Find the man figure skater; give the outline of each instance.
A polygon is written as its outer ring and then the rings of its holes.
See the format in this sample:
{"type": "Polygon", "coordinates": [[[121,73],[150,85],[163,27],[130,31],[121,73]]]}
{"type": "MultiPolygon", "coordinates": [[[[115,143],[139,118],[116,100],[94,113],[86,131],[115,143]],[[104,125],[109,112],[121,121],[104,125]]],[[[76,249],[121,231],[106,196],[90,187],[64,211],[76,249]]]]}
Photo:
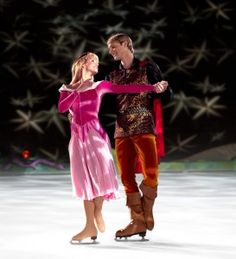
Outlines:
{"type": "MultiPolygon", "coordinates": [[[[163,146],[159,144],[158,151],[156,140],[160,141],[161,136],[157,135],[155,124],[159,124],[159,129],[162,128],[160,94],[142,93],[140,94],[121,94],[116,97],[117,113],[117,117],[115,133],[115,146],[118,165],[121,175],[121,180],[123,184],[126,195],[126,204],[130,210],[131,221],[125,228],[121,229],[116,232],[116,238],[129,237],[135,235],[139,235],[143,237],[146,235],[146,230],[152,230],[154,226],[153,208],[155,200],[157,196],[158,180],[158,153],[163,146]],[[138,187],[135,176],[137,165],[137,159],[139,159],[141,165],[143,176],[143,181],[138,187]],[[154,106],[159,109],[159,115],[154,116],[153,111],[154,106]]],[[[160,89],[164,92],[168,87],[168,82],[162,80],[160,69],[155,63],[148,61],[140,61],[134,55],[134,51],[132,41],[130,37],[122,32],[109,37],[107,43],[108,49],[115,61],[120,61],[119,66],[109,74],[109,80],[114,83],[120,84],[148,83],[153,84],[159,81],[160,89]]]]}

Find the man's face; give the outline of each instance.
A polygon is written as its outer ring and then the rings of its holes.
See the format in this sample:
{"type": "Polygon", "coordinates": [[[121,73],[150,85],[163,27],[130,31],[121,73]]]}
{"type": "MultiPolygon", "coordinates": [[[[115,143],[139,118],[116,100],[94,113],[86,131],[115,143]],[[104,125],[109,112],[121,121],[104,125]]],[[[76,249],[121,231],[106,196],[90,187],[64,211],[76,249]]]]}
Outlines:
{"type": "Polygon", "coordinates": [[[115,60],[121,60],[122,57],[124,52],[125,52],[127,48],[124,43],[121,43],[117,41],[113,41],[107,44],[109,52],[109,53],[114,59],[115,60]]]}

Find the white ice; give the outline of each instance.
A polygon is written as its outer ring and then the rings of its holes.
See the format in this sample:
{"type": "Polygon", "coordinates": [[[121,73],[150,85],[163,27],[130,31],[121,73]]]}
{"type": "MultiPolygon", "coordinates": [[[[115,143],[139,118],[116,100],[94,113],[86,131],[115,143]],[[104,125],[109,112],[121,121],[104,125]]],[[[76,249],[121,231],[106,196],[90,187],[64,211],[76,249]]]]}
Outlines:
{"type": "MultiPolygon", "coordinates": [[[[114,201],[105,202],[104,209],[104,215],[106,223],[106,232],[98,235],[98,244],[91,244],[71,245],[69,241],[73,235],[82,230],[84,222],[83,202],[72,197],[70,178],[69,174],[53,174],[14,176],[0,176],[0,259],[56,259],[103,258],[120,258],[145,259],[149,257],[161,259],[169,258],[194,259],[232,259],[236,259],[236,172],[209,172],[191,173],[185,172],[179,173],[161,172],[160,179],[159,194],[154,209],[156,226],[153,231],[147,233],[148,242],[140,242],[138,237],[129,241],[119,242],[114,240],[115,231],[129,223],[128,209],[125,205],[125,198],[122,186],[120,183],[121,199],[114,201]]],[[[138,175],[138,181],[142,180],[138,175]]]]}

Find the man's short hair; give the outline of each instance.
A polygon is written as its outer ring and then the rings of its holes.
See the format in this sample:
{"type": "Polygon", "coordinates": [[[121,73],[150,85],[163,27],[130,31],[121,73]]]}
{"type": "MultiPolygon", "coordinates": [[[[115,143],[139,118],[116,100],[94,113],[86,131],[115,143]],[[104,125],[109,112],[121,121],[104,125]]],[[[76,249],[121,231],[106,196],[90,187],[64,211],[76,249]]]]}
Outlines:
{"type": "Polygon", "coordinates": [[[127,42],[127,46],[130,50],[133,54],[134,53],[133,44],[132,40],[131,39],[127,34],[123,33],[117,33],[113,35],[108,38],[107,43],[108,44],[115,41],[119,42],[120,44],[124,42],[127,42]]]}

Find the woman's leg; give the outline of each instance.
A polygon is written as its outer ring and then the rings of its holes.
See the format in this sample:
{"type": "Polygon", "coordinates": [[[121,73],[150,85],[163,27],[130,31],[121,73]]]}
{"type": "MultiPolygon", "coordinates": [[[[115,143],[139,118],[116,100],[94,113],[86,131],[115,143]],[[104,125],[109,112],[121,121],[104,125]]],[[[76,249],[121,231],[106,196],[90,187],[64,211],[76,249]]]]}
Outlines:
{"type": "Polygon", "coordinates": [[[100,196],[94,199],[95,208],[94,213],[95,220],[97,227],[98,228],[100,232],[104,232],[105,230],[105,224],[102,214],[102,210],[103,202],[104,200],[102,196],[100,196]]]}
{"type": "Polygon", "coordinates": [[[95,240],[97,236],[97,231],[94,220],[95,205],[94,201],[88,200],[84,200],[84,206],[86,217],[86,224],[83,230],[72,238],[72,240],[80,241],[86,238],[90,237],[95,240]]]}

